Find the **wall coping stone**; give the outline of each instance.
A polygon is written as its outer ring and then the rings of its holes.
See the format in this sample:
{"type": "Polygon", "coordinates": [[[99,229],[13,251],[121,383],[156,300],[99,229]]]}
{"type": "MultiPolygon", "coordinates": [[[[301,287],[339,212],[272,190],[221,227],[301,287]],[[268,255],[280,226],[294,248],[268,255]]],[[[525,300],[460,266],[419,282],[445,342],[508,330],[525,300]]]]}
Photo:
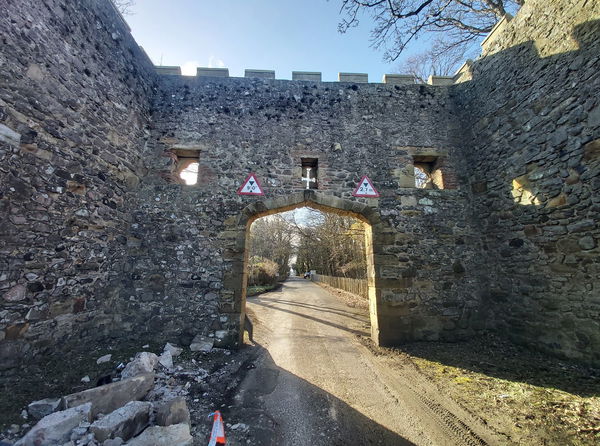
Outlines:
{"type": "Polygon", "coordinates": [[[223,68],[201,67],[197,67],[196,75],[200,77],[229,77],[229,72],[228,68],[223,68]]]}
{"type": "Polygon", "coordinates": [[[338,82],[343,82],[368,83],[368,74],[366,73],[353,73],[339,72],[338,75],[338,82]]]}
{"type": "Polygon", "coordinates": [[[245,70],[245,71],[245,76],[243,77],[250,78],[272,79],[275,79],[275,71],[273,70],[248,69],[245,70]]]}
{"type": "Polygon", "coordinates": [[[453,85],[454,83],[454,76],[438,76],[430,75],[427,82],[429,85],[438,86],[444,86],[453,85]]]}
{"type": "Polygon", "coordinates": [[[162,75],[181,75],[181,68],[178,66],[155,66],[155,70],[157,74],[162,75]]]}
{"type": "Polygon", "coordinates": [[[321,82],[322,78],[322,73],[320,72],[295,71],[294,71],[292,71],[292,80],[305,81],[312,81],[321,82]]]}
{"type": "Polygon", "coordinates": [[[417,79],[413,76],[415,75],[408,74],[384,74],[382,80],[383,83],[394,85],[415,84],[417,79]]]}

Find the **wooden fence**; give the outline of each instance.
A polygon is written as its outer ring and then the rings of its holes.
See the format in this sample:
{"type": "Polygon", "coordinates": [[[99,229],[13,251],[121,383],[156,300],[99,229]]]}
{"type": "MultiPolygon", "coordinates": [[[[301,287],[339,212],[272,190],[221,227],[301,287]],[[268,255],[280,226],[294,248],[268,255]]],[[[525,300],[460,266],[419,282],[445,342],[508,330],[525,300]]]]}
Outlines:
{"type": "Polygon", "coordinates": [[[313,274],[312,281],[324,283],[335,288],[341,289],[362,297],[368,300],[368,283],[366,279],[356,279],[313,274]]]}

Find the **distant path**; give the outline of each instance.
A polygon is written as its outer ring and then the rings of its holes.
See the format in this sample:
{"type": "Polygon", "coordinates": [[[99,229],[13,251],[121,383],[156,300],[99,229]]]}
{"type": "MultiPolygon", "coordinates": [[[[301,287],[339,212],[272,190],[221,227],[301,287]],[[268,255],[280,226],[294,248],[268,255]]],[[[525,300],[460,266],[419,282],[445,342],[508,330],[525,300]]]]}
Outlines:
{"type": "Polygon", "coordinates": [[[232,409],[250,426],[250,444],[291,446],[296,445],[481,445],[497,443],[489,433],[452,401],[444,399],[433,385],[422,377],[410,362],[391,361],[385,356],[378,356],[359,342],[356,334],[368,335],[368,315],[362,310],[348,308],[322,288],[306,280],[293,278],[285,282],[280,290],[261,295],[248,301],[248,309],[254,320],[255,340],[263,350],[240,386],[232,409]]]}

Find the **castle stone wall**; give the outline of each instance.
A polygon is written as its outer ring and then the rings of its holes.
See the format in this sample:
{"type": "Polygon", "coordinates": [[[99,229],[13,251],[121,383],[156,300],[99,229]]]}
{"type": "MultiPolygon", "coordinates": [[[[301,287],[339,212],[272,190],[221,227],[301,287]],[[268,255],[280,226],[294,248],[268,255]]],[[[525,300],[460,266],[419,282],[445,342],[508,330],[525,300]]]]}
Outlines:
{"type": "Polygon", "coordinates": [[[461,187],[455,173],[462,170],[462,160],[456,138],[458,122],[450,110],[447,90],[429,86],[306,82],[261,79],[160,76],[160,89],[155,99],[152,134],[144,157],[149,173],[142,183],[132,236],[139,240],[127,260],[133,279],[120,302],[127,307],[120,312],[148,321],[149,330],[159,336],[182,333],[182,343],[195,334],[216,337],[218,344],[236,345],[240,318],[244,305],[242,283],[246,226],[250,219],[263,213],[296,206],[305,201],[314,205],[324,204],[334,211],[351,211],[373,224],[373,275],[376,340],[387,345],[403,339],[455,339],[472,332],[479,295],[478,239],[473,229],[468,210],[469,189],[461,187]],[[423,190],[414,188],[413,155],[438,154],[443,159],[446,190],[423,190]],[[195,154],[199,161],[199,183],[193,187],[169,182],[176,178],[177,164],[171,154],[195,154]],[[301,158],[318,158],[319,187],[305,198],[301,172],[301,158]],[[265,190],[265,197],[241,197],[235,193],[250,172],[254,172],[265,190]],[[351,195],[362,175],[368,175],[382,196],[377,199],[357,199],[351,195]]]}
{"type": "Polygon", "coordinates": [[[112,329],[113,305],[121,276],[120,268],[127,242],[124,233],[129,223],[133,199],[131,192],[138,182],[141,171],[140,154],[149,116],[154,71],[150,62],[134,41],[125,24],[109,2],[88,0],[77,1],[50,0],[38,1],[21,0],[2,2],[0,21],[0,368],[15,366],[23,358],[31,359],[36,353],[48,354],[73,347],[90,348],[97,339],[119,335],[112,329]]]}
{"type": "Polygon", "coordinates": [[[573,2],[528,0],[518,14],[486,43],[484,55],[471,66],[473,80],[451,88],[471,133],[471,141],[465,154],[469,161],[476,214],[484,241],[483,262],[490,266],[488,288],[482,308],[501,333],[530,346],[564,356],[596,362],[600,361],[600,270],[599,229],[600,190],[600,6],[598,2],[579,0],[573,2]]]}
{"type": "Polygon", "coordinates": [[[282,81],[263,77],[211,77],[204,69],[197,78],[172,75],[173,67],[156,70],[132,38],[124,21],[107,0],[7,2],[0,19],[0,369],[73,347],[90,348],[100,341],[173,341],[185,344],[198,334],[211,338],[220,346],[238,346],[244,311],[244,261],[248,226],[256,217],[305,205],[356,216],[369,225],[368,257],[373,340],[387,346],[404,340],[454,340],[491,328],[538,349],[588,362],[600,363],[599,163],[600,155],[599,42],[600,5],[592,0],[528,0],[514,19],[505,21],[485,43],[484,55],[464,68],[458,85],[368,84],[355,77],[349,82],[282,81]],[[415,189],[414,164],[433,163],[441,190],[415,189]],[[319,189],[305,191],[301,178],[302,158],[318,159],[319,189]],[[236,191],[251,171],[262,182],[265,197],[239,196],[236,191]],[[199,161],[199,183],[189,187],[178,180],[178,170],[192,158],[199,161]],[[381,197],[357,199],[351,195],[362,175],[369,175],[381,197]]]}

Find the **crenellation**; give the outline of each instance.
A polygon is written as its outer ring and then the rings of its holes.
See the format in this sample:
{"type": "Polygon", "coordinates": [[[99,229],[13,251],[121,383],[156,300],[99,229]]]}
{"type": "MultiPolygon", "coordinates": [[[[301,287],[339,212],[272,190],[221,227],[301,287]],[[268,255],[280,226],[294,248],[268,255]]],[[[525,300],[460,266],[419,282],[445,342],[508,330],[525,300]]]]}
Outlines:
{"type": "MultiPolygon", "coordinates": [[[[414,75],[404,74],[385,74],[382,79],[382,84],[395,85],[409,85],[417,83],[414,75]]],[[[229,68],[219,68],[197,67],[196,77],[229,77],[229,68]]],[[[292,81],[303,81],[322,82],[322,72],[292,71],[292,81]]],[[[345,82],[368,83],[368,73],[338,73],[338,78],[337,82],[345,82]]],[[[251,78],[276,79],[275,70],[246,69],[243,78],[251,78]]],[[[174,66],[154,66],[158,74],[173,75],[181,75],[181,68],[174,66]]],[[[439,80],[446,86],[450,83],[439,80]]],[[[442,85],[440,82],[435,85],[442,85]]],[[[437,76],[436,78],[445,78],[437,76]]]]}
{"type": "Polygon", "coordinates": [[[386,84],[395,85],[411,85],[416,83],[416,79],[415,79],[414,75],[402,74],[384,74],[383,77],[382,82],[386,84]]]}
{"type": "Polygon", "coordinates": [[[293,71],[292,74],[292,80],[303,81],[308,81],[321,82],[322,77],[322,73],[320,72],[313,72],[297,71],[293,71]]]}
{"type": "Polygon", "coordinates": [[[273,70],[266,70],[250,69],[246,69],[245,72],[245,78],[250,78],[271,79],[275,79],[275,71],[273,70]]]}
{"type": "Polygon", "coordinates": [[[204,77],[229,77],[229,72],[228,68],[214,68],[202,67],[198,67],[196,73],[197,76],[204,77]]]}
{"type": "Polygon", "coordinates": [[[349,82],[364,83],[368,83],[368,74],[366,73],[347,73],[342,72],[338,73],[338,81],[341,82],[349,82]]]}
{"type": "Polygon", "coordinates": [[[429,85],[438,86],[449,86],[454,84],[454,76],[440,76],[430,75],[427,82],[429,85]]]}
{"type": "Polygon", "coordinates": [[[180,75],[182,74],[181,69],[179,66],[155,66],[155,69],[158,75],[180,75]]]}

